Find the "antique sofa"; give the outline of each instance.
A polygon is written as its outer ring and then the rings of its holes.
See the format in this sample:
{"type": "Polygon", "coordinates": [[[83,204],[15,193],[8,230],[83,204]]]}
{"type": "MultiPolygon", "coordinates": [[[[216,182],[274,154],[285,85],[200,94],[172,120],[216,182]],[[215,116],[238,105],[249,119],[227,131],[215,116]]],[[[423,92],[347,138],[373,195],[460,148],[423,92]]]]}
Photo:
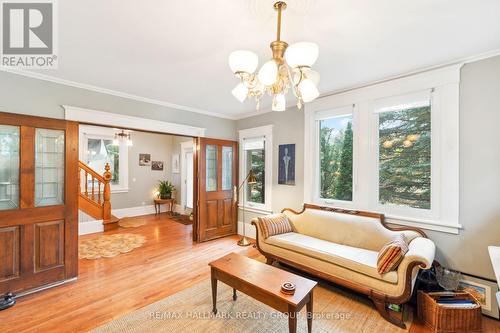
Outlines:
{"type": "Polygon", "coordinates": [[[435,253],[435,245],[421,230],[414,228],[391,228],[384,223],[384,215],[375,213],[338,209],[305,204],[301,213],[286,208],[282,211],[288,218],[292,225],[293,232],[276,235],[264,238],[257,219],[251,221],[256,228],[256,242],[258,250],[266,257],[268,264],[279,262],[368,295],[381,315],[390,322],[404,328],[404,322],[387,309],[388,304],[405,304],[411,296],[418,270],[431,268],[435,253]],[[377,258],[379,250],[398,233],[404,233],[408,246],[408,251],[396,270],[380,275],[377,270],[377,258]]]}

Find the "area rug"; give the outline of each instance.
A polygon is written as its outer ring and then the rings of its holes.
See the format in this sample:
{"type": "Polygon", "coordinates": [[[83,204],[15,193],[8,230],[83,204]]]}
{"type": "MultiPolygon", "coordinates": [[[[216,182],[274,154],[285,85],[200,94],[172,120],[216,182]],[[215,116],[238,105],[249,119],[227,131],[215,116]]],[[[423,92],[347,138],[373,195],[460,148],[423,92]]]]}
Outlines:
{"type": "Polygon", "coordinates": [[[136,228],[142,226],[146,224],[146,222],[144,218],[137,218],[123,217],[125,218],[121,218],[118,223],[119,226],[125,228],[136,228]]]}
{"type": "Polygon", "coordinates": [[[121,233],[117,234],[99,236],[95,238],[85,239],[79,241],[79,259],[90,259],[109,258],[114,257],[120,254],[129,252],[136,248],[141,247],[145,242],[145,236],[127,233],[121,233]]]}
{"type": "Polygon", "coordinates": [[[189,219],[189,215],[174,215],[176,216],[172,216],[171,219],[176,222],[178,222],[185,225],[189,225],[193,224],[193,221],[189,219]]]}
{"type": "MultiPolygon", "coordinates": [[[[157,302],[123,316],[91,331],[97,333],[182,332],[196,333],[200,332],[235,332],[239,333],[254,332],[258,333],[271,332],[288,332],[288,319],[282,314],[242,293],[238,293],[237,301],[232,301],[232,289],[220,282],[218,283],[217,316],[211,313],[212,305],[210,281],[209,279],[188,289],[157,302]]],[[[408,332],[385,321],[378,313],[368,299],[336,288],[326,284],[317,286],[314,292],[314,309],[313,332],[408,332]]],[[[298,332],[307,332],[307,324],[305,316],[305,308],[298,318],[298,332]]],[[[411,320],[407,318],[406,323],[410,327],[411,320]]]]}

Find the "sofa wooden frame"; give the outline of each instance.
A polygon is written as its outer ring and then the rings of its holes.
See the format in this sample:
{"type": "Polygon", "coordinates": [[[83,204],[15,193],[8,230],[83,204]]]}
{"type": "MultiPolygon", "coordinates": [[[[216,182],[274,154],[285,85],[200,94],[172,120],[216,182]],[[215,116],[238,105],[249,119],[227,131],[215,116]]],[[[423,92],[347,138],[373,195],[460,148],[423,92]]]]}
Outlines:
{"type": "MultiPolygon", "coordinates": [[[[425,268],[425,263],[420,261],[414,261],[409,264],[406,270],[406,281],[403,293],[397,297],[388,295],[360,284],[307,267],[299,263],[268,253],[262,250],[259,245],[259,235],[258,224],[253,221],[251,222],[256,228],[256,242],[257,248],[261,254],[265,256],[267,264],[282,263],[293,267],[317,277],[324,279],[366,295],[372,300],[378,312],[388,321],[402,328],[406,328],[403,319],[392,315],[392,311],[388,309],[388,304],[395,304],[402,305],[410,300],[412,293],[412,273],[415,267],[419,266],[421,268],[425,268]]],[[[426,234],[421,230],[413,227],[391,227],[386,224],[384,215],[370,212],[327,207],[310,204],[304,204],[302,211],[298,212],[292,209],[288,208],[283,209],[282,212],[289,211],[297,215],[301,214],[307,209],[312,209],[335,212],[345,214],[378,218],[383,226],[387,229],[394,231],[414,231],[418,233],[423,237],[427,238],[426,234]]]]}

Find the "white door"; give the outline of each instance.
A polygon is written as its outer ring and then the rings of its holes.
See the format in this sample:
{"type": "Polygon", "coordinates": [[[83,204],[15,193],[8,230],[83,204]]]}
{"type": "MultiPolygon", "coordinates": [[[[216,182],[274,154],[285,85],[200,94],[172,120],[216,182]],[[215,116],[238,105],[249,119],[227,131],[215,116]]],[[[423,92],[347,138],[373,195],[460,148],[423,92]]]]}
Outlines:
{"type": "Polygon", "coordinates": [[[186,152],[185,156],[186,166],[186,192],[185,190],[186,196],[186,208],[188,208],[192,209],[193,207],[193,152],[186,152]]]}

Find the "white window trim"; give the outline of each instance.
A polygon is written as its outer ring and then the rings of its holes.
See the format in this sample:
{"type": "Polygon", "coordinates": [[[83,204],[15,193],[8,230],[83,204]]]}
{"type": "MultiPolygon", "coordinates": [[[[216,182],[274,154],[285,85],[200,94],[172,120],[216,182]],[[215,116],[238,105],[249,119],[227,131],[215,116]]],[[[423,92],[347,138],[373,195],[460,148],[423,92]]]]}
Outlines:
{"type": "MultiPolygon", "coordinates": [[[[261,204],[248,202],[243,203],[243,196],[240,192],[239,206],[252,211],[267,213],[272,211],[272,181],[273,177],[272,173],[273,167],[273,154],[272,150],[273,146],[272,136],[273,128],[273,124],[259,127],[239,130],[239,154],[240,158],[239,173],[239,183],[238,185],[242,183],[246,176],[245,170],[246,162],[246,155],[244,152],[244,147],[243,143],[245,139],[249,139],[259,137],[265,137],[265,203],[261,204]]],[[[246,183],[241,190],[242,191],[246,191],[246,183]]]]}
{"type": "Polygon", "coordinates": [[[462,227],[459,223],[459,99],[460,65],[454,65],[418,74],[384,82],[320,98],[306,106],[305,115],[304,193],[304,202],[310,202],[322,205],[351,209],[377,211],[385,214],[388,223],[404,225],[457,234],[462,227]],[[438,156],[438,160],[432,159],[433,184],[431,190],[433,211],[433,215],[405,216],[378,204],[378,170],[373,166],[378,165],[378,129],[374,120],[374,104],[376,100],[396,96],[411,94],[427,89],[434,89],[432,96],[432,155],[438,156]],[[349,202],[323,199],[319,199],[316,193],[319,182],[317,168],[317,124],[315,119],[318,112],[341,110],[350,105],[356,105],[353,109],[353,131],[354,135],[353,150],[353,201],[349,202]]]}
{"type": "MultiPolygon", "coordinates": [[[[79,131],[79,157],[81,161],[87,161],[87,138],[96,138],[113,139],[114,135],[117,131],[115,129],[111,128],[81,125],[79,131]]],[[[119,180],[119,184],[111,184],[111,193],[126,193],[129,191],[128,182],[128,169],[129,165],[128,160],[128,147],[124,140],[120,140],[120,148],[119,163],[120,167],[119,180]]]]}

